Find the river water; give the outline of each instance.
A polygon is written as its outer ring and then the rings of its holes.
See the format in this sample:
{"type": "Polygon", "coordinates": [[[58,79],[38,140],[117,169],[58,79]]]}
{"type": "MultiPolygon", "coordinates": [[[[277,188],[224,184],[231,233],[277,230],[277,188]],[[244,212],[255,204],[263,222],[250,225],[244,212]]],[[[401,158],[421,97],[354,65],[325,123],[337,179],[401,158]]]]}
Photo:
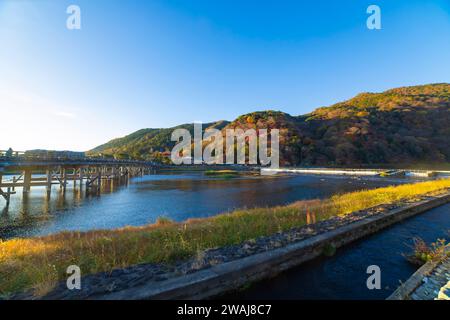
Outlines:
{"type": "MultiPolygon", "coordinates": [[[[287,175],[271,177],[252,176],[229,179],[206,176],[200,172],[159,174],[132,179],[127,186],[104,186],[100,196],[88,196],[84,190],[70,185],[64,195],[58,187],[53,187],[50,200],[46,199],[45,188],[33,188],[27,197],[22,197],[20,188],[17,194],[12,196],[10,207],[0,212],[0,239],[51,234],[65,230],[87,230],[103,228],[115,228],[129,225],[136,226],[152,223],[161,215],[177,221],[198,217],[206,217],[238,208],[282,205],[305,199],[323,198],[338,193],[405,183],[413,180],[402,178],[353,177],[347,176],[287,175]]],[[[339,249],[333,257],[316,259],[282,274],[273,279],[254,284],[246,290],[224,297],[236,299],[384,299],[399,285],[399,281],[405,281],[416,269],[401,255],[410,252],[413,238],[419,236],[428,242],[447,237],[450,229],[450,205],[446,205],[402,222],[371,236],[339,249]],[[369,265],[378,265],[381,269],[382,290],[368,290],[366,284],[367,276],[366,270],[369,265]]]]}
{"type": "MultiPolygon", "coordinates": [[[[129,226],[139,226],[154,222],[161,215],[180,222],[189,218],[205,217],[239,208],[281,205],[304,199],[324,198],[336,193],[403,183],[410,181],[406,179],[372,178],[360,178],[345,176],[324,176],[288,175],[272,177],[262,176],[253,176],[228,179],[206,176],[201,172],[158,174],[135,178],[126,186],[105,186],[100,196],[87,196],[85,191],[69,185],[64,195],[58,186],[53,186],[50,201],[46,197],[45,188],[33,187],[29,196],[23,197],[20,188],[16,190],[17,194],[12,196],[9,208],[0,212],[0,238],[24,237],[50,234],[65,230],[78,230],[105,229],[129,226]]],[[[3,199],[0,199],[0,206],[4,205],[3,199]]]]}
{"type": "Polygon", "coordinates": [[[448,204],[413,217],[370,236],[339,249],[333,257],[328,258],[322,257],[303,264],[284,273],[272,279],[255,284],[245,291],[225,297],[236,299],[357,299],[385,299],[400,285],[400,281],[405,282],[418,268],[409,263],[403,255],[412,253],[413,239],[419,236],[428,243],[435,242],[437,238],[449,239],[450,225],[450,204],[448,204]],[[381,289],[368,289],[366,283],[369,276],[366,272],[369,265],[376,265],[380,267],[381,275],[381,289]]]}

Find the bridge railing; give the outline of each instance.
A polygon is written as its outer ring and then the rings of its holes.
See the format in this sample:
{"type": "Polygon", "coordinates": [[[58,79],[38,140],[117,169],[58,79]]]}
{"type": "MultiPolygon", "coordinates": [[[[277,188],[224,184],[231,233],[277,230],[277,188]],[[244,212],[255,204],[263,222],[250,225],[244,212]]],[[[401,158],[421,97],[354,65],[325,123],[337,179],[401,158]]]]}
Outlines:
{"type": "Polygon", "coordinates": [[[65,163],[69,162],[84,163],[114,164],[130,164],[151,165],[155,165],[157,164],[151,161],[147,161],[127,159],[117,159],[104,157],[100,157],[82,156],[84,157],[69,155],[59,155],[55,156],[43,154],[29,154],[25,152],[20,151],[16,151],[10,152],[11,151],[0,150],[0,162],[15,163],[31,163],[36,162],[43,163],[51,163],[58,162],[65,163]]]}
{"type": "Polygon", "coordinates": [[[25,152],[21,151],[14,151],[4,150],[0,150],[0,157],[20,157],[25,155],[25,152]]]}

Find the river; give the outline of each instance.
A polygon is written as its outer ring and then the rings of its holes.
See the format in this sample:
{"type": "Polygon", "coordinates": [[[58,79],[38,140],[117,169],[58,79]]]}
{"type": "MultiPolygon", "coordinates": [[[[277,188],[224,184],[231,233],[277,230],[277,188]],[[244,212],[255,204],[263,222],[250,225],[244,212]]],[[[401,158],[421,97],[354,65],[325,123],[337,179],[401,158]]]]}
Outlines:
{"type": "MultiPolygon", "coordinates": [[[[69,184],[65,195],[59,187],[53,186],[50,200],[46,199],[45,188],[33,188],[29,196],[23,197],[20,189],[12,198],[10,207],[0,212],[0,238],[26,237],[51,234],[65,230],[77,230],[84,231],[101,228],[106,229],[128,226],[139,226],[154,222],[160,215],[178,221],[194,218],[211,216],[238,208],[282,205],[305,199],[325,198],[337,193],[400,184],[413,181],[405,178],[356,177],[346,176],[286,175],[272,177],[260,176],[247,176],[229,179],[207,176],[200,172],[156,174],[132,179],[127,185],[117,186],[112,185],[104,186],[99,196],[88,196],[84,190],[69,184]]],[[[410,252],[413,238],[420,236],[428,242],[447,237],[450,229],[450,204],[407,220],[339,249],[333,257],[322,257],[290,270],[272,279],[257,283],[243,291],[222,297],[236,299],[384,299],[399,285],[400,281],[405,281],[416,269],[401,255],[410,252]],[[378,265],[381,269],[382,290],[368,290],[366,286],[367,275],[366,268],[370,265],[378,265]]]]}
{"type": "MultiPolygon", "coordinates": [[[[28,196],[22,197],[21,189],[17,189],[17,194],[12,196],[9,208],[0,209],[0,238],[25,237],[50,234],[66,230],[76,230],[85,231],[95,229],[107,229],[128,226],[139,226],[154,222],[160,215],[176,221],[181,221],[190,218],[206,217],[238,208],[281,205],[304,199],[324,198],[336,193],[403,183],[412,180],[387,178],[367,177],[360,178],[347,176],[287,175],[271,177],[261,176],[251,176],[228,179],[207,176],[199,172],[157,174],[132,179],[127,186],[106,186],[100,196],[88,196],[84,190],[69,184],[64,195],[58,186],[53,186],[50,201],[46,197],[45,188],[33,188],[28,196]]],[[[0,206],[4,205],[3,199],[0,199],[0,206]]]]}

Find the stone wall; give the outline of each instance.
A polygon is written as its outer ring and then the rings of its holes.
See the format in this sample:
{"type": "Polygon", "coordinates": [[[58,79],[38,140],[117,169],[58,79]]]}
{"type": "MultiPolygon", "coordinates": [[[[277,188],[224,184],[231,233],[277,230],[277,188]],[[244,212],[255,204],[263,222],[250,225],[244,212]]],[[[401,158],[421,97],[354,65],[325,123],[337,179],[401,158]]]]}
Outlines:
{"type": "MultiPolygon", "coordinates": [[[[448,300],[450,296],[448,292],[450,289],[450,256],[436,261],[430,261],[426,263],[420,268],[404,283],[400,287],[396,289],[392,295],[387,298],[387,300],[427,300],[444,299],[448,300]]],[[[450,246],[447,251],[450,255],[450,246]]]]}

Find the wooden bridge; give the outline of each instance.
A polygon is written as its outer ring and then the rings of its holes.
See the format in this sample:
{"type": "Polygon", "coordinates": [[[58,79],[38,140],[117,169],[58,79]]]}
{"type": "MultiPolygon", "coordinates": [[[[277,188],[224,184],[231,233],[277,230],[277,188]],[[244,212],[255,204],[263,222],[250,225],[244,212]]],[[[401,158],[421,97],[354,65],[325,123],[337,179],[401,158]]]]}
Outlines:
{"type": "Polygon", "coordinates": [[[33,187],[45,187],[47,192],[47,197],[50,198],[52,185],[59,185],[60,189],[65,192],[68,182],[72,181],[75,187],[78,183],[80,188],[85,187],[87,192],[99,192],[103,183],[112,181],[123,182],[128,181],[131,177],[144,175],[153,172],[159,165],[153,162],[129,160],[120,160],[105,158],[79,157],[74,158],[66,157],[52,157],[30,156],[22,152],[14,152],[12,155],[0,150],[0,198],[5,198],[7,207],[10,202],[11,195],[16,194],[16,188],[22,188],[22,193],[25,195],[29,193],[33,187]],[[4,180],[5,173],[13,179],[4,180]]]}

